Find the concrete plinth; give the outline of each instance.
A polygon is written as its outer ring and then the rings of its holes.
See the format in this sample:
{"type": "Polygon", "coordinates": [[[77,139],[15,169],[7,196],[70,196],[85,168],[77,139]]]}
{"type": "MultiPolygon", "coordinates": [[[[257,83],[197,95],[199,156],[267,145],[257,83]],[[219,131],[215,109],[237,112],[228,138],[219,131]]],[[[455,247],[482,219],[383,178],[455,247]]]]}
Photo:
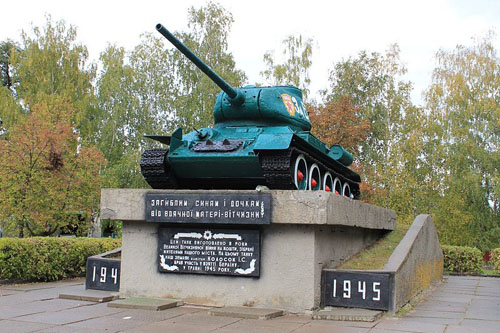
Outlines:
{"type": "MultiPolygon", "coordinates": [[[[175,193],[176,191],[104,189],[102,193],[101,208],[102,218],[124,219],[123,229],[120,297],[158,297],[182,299],[186,303],[221,306],[253,306],[263,308],[278,308],[293,312],[303,312],[317,308],[320,304],[321,271],[325,268],[333,268],[375,241],[388,230],[394,230],[395,212],[323,192],[299,191],[269,191],[273,197],[272,224],[261,226],[261,262],[259,278],[189,274],[159,273],[157,260],[158,233],[159,223],[145,222],[145,192],[175,193]]],[[[243,191],[177,191],[178,193],[200,193],[207,192],[229,194],[243,191]]]]}

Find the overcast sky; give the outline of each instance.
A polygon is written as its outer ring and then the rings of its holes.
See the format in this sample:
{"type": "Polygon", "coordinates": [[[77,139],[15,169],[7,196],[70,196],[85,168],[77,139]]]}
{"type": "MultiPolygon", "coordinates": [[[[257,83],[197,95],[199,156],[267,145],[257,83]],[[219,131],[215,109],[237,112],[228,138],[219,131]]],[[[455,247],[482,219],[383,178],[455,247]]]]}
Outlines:
{"type": "MultiPolygon", "coordinates": [[[[279,49],[281,41],[290,34],[301,34],[314,39],[315,45],[311,75],[311,91],[314,92],[327,87],[328,72],[336,61],[356,55],[361,50],[384,52],[390,44],[398,43],[401,50],[401,58],[408,68],[407,79],[413,82],[415,87],[413,98],[417,105],[421,103],[421,93],[429,84],[432,70],[435,64],[434,55],[441,48],[452,50],[457,44],[470,45],[472,37],[484,36],[490,29],[500,34],[500,1],[492,0],[429,0],[407,1],[403,0],[385,1],[368,0],[332,1],[318,0],[298,1],[294,0],[282,1],[259,0],[243,1],[218,0],[220,4],[231,12],[235,20],[230,37],[229,47],[235,58],[237,67],[245,71],[249,78],[249,83],[264,82],[258,73],[264,69],[263,55],[266,51],[279,49]]],[[[155,24],[161,22],[170,30],[186,30],[187,10],[190,6],[201,7],[206,0],[164,1],[141,0],[135,1],[88,0],[84,1],[56,0],[18,0],[1,2],[0,41],[7,39],[20,40],[21,30],[30,31],[32,25],[45,26],[45,14],[50,14],[54,20],[62,19],[78,28],[79,40],[88,47],[92,59],[96,60],[109,42],[130,50],[139,43],[141,32],[154,32],[155,24]]],[[[497,35],[494,45],[496,49],[500,49],[500,40],[497,35]]]]}

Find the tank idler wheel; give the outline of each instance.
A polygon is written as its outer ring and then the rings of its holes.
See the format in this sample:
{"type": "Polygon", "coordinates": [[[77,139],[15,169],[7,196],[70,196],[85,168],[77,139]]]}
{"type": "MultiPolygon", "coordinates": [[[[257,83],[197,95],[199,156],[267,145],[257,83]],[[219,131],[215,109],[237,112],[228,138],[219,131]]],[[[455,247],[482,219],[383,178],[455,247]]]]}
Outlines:
{"type": "Polygon", "coordinates": [[[324,174],[322,184],[322,188],[324,191],[331,192],[334,188],[333,183],[333,179],[331,173],[328,171],[324,174]]]}
{"type": "Polygon", "coordinates": [[[310,168],[308,180],[308,189],[314,191],[320,190],[322,188],[321,184],[322,180],[321,177],[321,173],[318,164],[314,163],[313,163],[310,168]]]}
{"type": "Polygon", "coordinates": [[[297,189],[300,190],[307,190],[308,188],[308,168],[306,160],[303,154],[301,154],[296,157],[294,165],[294,183],[297,189]]]}

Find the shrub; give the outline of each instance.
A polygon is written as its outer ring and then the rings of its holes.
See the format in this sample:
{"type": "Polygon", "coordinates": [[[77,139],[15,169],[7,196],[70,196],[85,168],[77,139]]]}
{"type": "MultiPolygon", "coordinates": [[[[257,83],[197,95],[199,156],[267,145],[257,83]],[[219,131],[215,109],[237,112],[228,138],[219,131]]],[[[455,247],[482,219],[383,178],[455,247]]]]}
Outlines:
{"type": "Polygon", "coordinates": [[[0,238],[0,279],[7,279],[29,281],[52,281],[64,278],[81,276],[85,275],[86,263],[87,257],[105,252],[121,246],[121,240],[102,238],[66,238],[35,237],[31,238],[0,238]]]}
{"type": "Polygon", "coordinates": [[[444,245],[440,247],[442,247],[444,258],[444,270],[449,272],[466,273],[480,273],[482,268],[481,265],[482,256],[480,250],[476,248],[463,246],[450,246],[444,245]]]}
{"type": "Polygon", "coordinates": [[[496,274],[500,274],[500,248],[495,248],[491,253],[491,257],[490,262],[492,263],[494,270],[494,271],[496,274]]]}

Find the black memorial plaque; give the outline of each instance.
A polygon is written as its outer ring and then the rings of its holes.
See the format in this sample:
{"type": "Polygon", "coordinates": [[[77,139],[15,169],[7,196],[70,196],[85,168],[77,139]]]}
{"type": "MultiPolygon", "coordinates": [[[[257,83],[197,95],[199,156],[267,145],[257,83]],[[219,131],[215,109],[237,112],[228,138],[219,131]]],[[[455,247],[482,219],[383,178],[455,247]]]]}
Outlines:
{"type": "Polygon", "coordinates": [[[119,291],[120,281],[120,271],[121,261],[114,259],[96,258],[90,257],[87,259],[86,284],[86,289],[90,289],[112,291],[119,291]]]}
{"type": "Polygon", "coordinates": [[[213,228],[169,228],[159,227],[158,258],[158,271],[164,273],[187,273],[255,277],[260,277],[260,230],[221,229],[213,228]]]}
{"type": "Polygon", "coordinates": [[[379,272],[356,272],[329,270],[323,270],[322,283],[322,292],[323,296],[322,301],[323,306],[353,307],[371,309],[388,310],[392,293],[392,278],[391,273],[379,272]]]}
{"type": "Polygon", "coordinates": [[[203,193],[146,193],[146,222],[190,223],[233,224],[271,224],[271,193],[237,193],[225,194],[203,193]]]}

